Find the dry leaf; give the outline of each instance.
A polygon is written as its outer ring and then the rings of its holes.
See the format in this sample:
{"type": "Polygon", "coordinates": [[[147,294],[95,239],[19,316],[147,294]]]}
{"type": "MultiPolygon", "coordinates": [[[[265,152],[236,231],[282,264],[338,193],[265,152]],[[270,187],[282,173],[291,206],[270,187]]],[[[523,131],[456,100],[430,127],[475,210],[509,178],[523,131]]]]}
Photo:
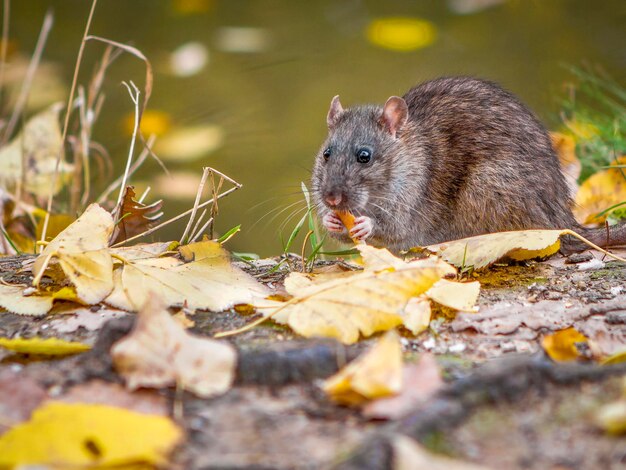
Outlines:
{"type": "Polygon", "coordinates": [[[24,315],[43,316],[52,308],[53,298],[49,296],[35,295],[24,296],[25,287],[18,285],[10,285],[0,284],[0,306],[13,313],[24,315]]]}
{"type": "Polygon", "coordinates": [[[393,470],[413,470],[417,469],[440,470],[489,470],[484,466],[453,459],[449,457],[432,453],[424,448],[421,444],[406,436],[399,434],[393,437],[394,456],[393,461],[394,463],[393,470]]]}
{"type": "Polygon", "coordinates": [[[110,214],[97,204],[91,204],[79,218],[50,242],[36,260],[32,269],[35,279],[40,278],[48,262],[53,263],[58,263],[67,277],[76,288],[78,299],[87,304],[96,304],[103,300],[111,291],[113,287],[112,271],[113,267],[112,259],[108,249],[108,243],[113,227],[113,220],[110,214]]]}
{"type": "Polygon", "coordinates": [[[158,292],[168,306],[186,306],[191,309],[209,309],[215,311],[221,311],[232,307],[236,304],[252,304],[268,295],[267,289],[253,278],[241,270],[233,266],[226,251],[217,242],[203,241],[178,248],[183,260],[169,257],[129,260],[121,268],[116,269],[114,277],[115,287],[106,302],[114,307],[134,311],[144,304],[152,291],[158,292]]]}
{"type": "Polygon", "coordinates": [[[91,349],[90,346],[79,342],[67,341],[56,338],[43,338],[36,337],[32,338],[15,338],[11,339],[7,338],[0,338],[0,346],[11,351],[22,354],[30,354],[50,356],[62,356],[81,353],[91,349]]]}
{"type": "Polygon", "coordinates": [[[545,336],[542,341],[542,345],[547,354],[555,361],[570,361],[578,359],[581,355],[577,346],[577,344],[587,344],[587,338],[573,327],[571,327],[545,336]]]}
{"type": "Polygon", "coordinates": [[[121,206],[116,208],[117,212],[114,214],[118,222],[115,226],[111,244],[116,244],[141,233],[152,227],[159,219],[164,214],[161,211],[162,201],[160,200],[148,205],[135,201],[136,195],[132,186],[127,186],[121,202],[121,206]]]}
{"type": "Polygon", "coordinates": [[[111,353],[115,367],[126,380],[128,387],[132,389],[139,387],[160,387],[177,385],[201,397],[209,397],[226,392],[233,383],[237,359],[235,349],[227,342],[195,337],[187,333],[182,325],[170,316],[161,299],[154,292],[150,292],[146,303],[139,312],[136,325],[130,334],[113,345],[111,353]]]}
{"type": "Polygon", "coordinates": [[[492,264],[505,257],[519,261],[550,256],[558,251],[560,247],[560,236],[564,232],[560,230],[527,230],[503,232],[483,235],[427,246],[428,250],[440,256],[448,262],[458,267],[471,267],[478,269],[492,264]]]}
{"type": "Polygon", "coordinates": [[[381,398],[367,404],[363,410],[363,414],[369,418],[382,419],[398,419],[409,413],[414,411],[436,393],[444,384],[439,366],[433,355],[426,353],[421,355],[416,363],[408,364],[403,367],[403,374],[402,387],[398,395],[391,397],[381,398]]]}
{"type": "Polygon", "coordinates": [[[169,418],[138,413],[110,406],[87,404],[70,404],[55,402],[49,402],[34,412],[30,421],[16,426],[0,437],[0,468],[13,468],[31,466],[44,466],[52,468],[108,468],[144,464],[152,467],[157,465],[164,466],[168,455],[182,438],[182,431],[169,418]]]}
{"type": "Polygon", "coordinates": [[[430,288],[425,294],[430,299],[446,307],[465,312],[475,311],[475,307],[480,291],[480,282],[476,281],[463,283],[451,281],[445,279],[441,279],[430,288]]]}
{"type": "Polygon", "coordinates": [[[431,305],[429,299],[424,295],[423,295],[409,299],[401,314],[403,326],[416,335],[426,330],[430,324],[431,316],[431,305]]]}
{"type": "Polygon", "coordinates": [[[386,333],[370,350],[349,364],[331,377],[324,381],[322,388],[329,395],[331,399],[339,403],[350,405],[358,405],[366,401],[398,393],[402,386],[402,350],[398,334],[394,329],[386,333]]]}
{"type": "MultiPolygon", "coordinates": [[[[603,223],[606,219],[610,212],[601,216],[597,215],[612,206],[626,201],[626,174],[624,168],[610,168],[594,174],[582,183],[576,196],[573,211],[578,221],[582,223],[603,223]]],[[[612,165],[626,165],[626,156],[622,156],[612,163],[612,165]]]]}
{"type": "MultiPolygon", "coordinates": [[[[0,183],[5,186],[13,186],[22,181],[23,167],[27,168],[23,178],[25,190],[41,197],[47,197],[50,191],[57,158],[62,149],[61,132],[59,122],[59,113],[63,108],[63,104],[57,103],[28,120],[23,129],[11,142],[0,150],[0,183]]],[[[65,184],[69,182],[73,171],[73,165],[61,160],[54,194],[58,193],[65,184]]]]}

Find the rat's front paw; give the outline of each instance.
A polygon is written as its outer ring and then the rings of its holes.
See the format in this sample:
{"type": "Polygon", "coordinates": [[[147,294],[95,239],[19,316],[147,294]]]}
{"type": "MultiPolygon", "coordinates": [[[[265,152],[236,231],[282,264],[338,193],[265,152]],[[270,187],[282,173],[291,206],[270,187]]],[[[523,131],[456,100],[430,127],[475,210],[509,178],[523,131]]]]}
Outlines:
{"type": "Polygon", "coordinates": [[[355,218],[355,224],[350,231],[350,236],[354,239],[360,241],[364,241],[372,234],[373,228],[373,222],[371,218],[366,216],[360,216],[355,218]]]}
{"type": "Polygon", "coordinates": [[[337,215],[333,212],[328,212],[322,219],[323,224],[326,229],[331,232],[340,233],[344,233],[346,229],[342,222],[337,215]]]}

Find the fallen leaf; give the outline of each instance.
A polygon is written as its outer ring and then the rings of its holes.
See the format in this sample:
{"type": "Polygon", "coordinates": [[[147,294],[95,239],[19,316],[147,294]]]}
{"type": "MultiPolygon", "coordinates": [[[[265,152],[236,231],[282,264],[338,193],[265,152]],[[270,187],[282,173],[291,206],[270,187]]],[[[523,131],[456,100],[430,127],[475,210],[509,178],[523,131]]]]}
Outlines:
{"type": "Polygon", "coordinates": [[[143,308],[139,311],[137,321],[133,330],[130,334],[113,345],[111,353],[115,367],[125,379],[129,388],[134,389],[138,387],[160,387],[177,385],[201,397],[210,397],[226,392],[233,383],[237,358],[234,348],[228,342],[195,337],[187,333],[182,325],[170,316],[160,296],[151,291],[143,308]]]}
{"type": "Polygon", "coordinates": [[[50,322],[50,327],[56,331],[62,333],[71,333],[77,331],[80,327],[90,331],[94,331],[98,330],[108,321],[115,318],[120,318],[129,314],[125,311],[102,308],[94,312],[89,308],[79,308],[79,309],[67,315],[55,315],[54,319],[50,322]]]}
{"type": "Polygon", "coordinates": [[[126,310],[135,311],[145,303],[151,292],[158,292],[168,306],[185,306],[191,309],[209,309],[215,311],[221,311],[232,307],[237,304],[252,304],[268,295],[268,291],[263,285],[231,263],[228,254],[219,243],[212,241],[202,241],[178,248],[183,260],[169,257],[130,260],[115,271],[114,280],[115,286],[111,294],[106,300],[109,305],[126,310]]]}
{"type": "MultiPolygon", "coordinates": [[[[51,214],[49,218],[48,225],[46,232],[46,240],[50,240],[56,237],[72,223],[75,221],[75,218],[65,214],[51,214]]],[[[37,221],[35,234],[36,240],[41,240],[43,229],[43,225],[45,217],[45,211],[40,209],[36,209],[33,214],[37,221]]]]}
{"type": "Polygon", "coordinates": [[[416,363],[408,364],[403,367],[402,388],[396,396],[380,398],[368,403],[363,410],[364,416],[377,419],[398,419],[415,410],[421,405],[426,403],[444,384],[439,365],[432,354],[424,353],[416,363]]]}
{"type": "Polygon", "coordinates": [[[458,460],[453,459],[449,457],[435,454],[427,450],[420,444],[416,441],[404,435],[397,434],[392,440],[394,449],[393,460],[393,470],[413,470],[417,469],[440,470],[488,470],[488,467],[458,460]]]}
{"type": "Polygon", "coordinates": [[[626,349],[622,349],[606,358],[602,361],[602,365],[606,365],[615,364],[626,362],[626,349]]]}
{"type": "Polygon", "coordinates": [[[458,267],[479,269],[494,263],[505,257],[518,261],[546,257],[556,253],[560,247],[560,236],[565,232],[560,230],[526,230],[524,231],[512,231],[481,235],[434,245],[426,247],[429,251],[438,255],[448,262],[458,267]]]}
{"type": "MultiPolygon", "coordinates": [[[[578,221],[582,223],[593,223],[598,224],[604,222],[611,211],[599,216],[600,213],[615,205],[626,201],[626,174],[623,168],[610,168],[594,174],[587,179],[582,183],[576,196],[573,211],[578,221]]],[[[626,156],[622,156],[614,161],[611,165],[626,165],[626,156]]]]}
{"type": "Polygon", "coordinates": [[[142,414],[111,406],[87,404],[70,404],[55,402],[49,402],[34,412],[30,421],[16,426],[0,437],[0,468],[12,468],[38,465],[59,468],[92,468],[119,467],[142,464],[164,466],[168,455],[182,438],[182,431],[169,418],[142,414]]]}
{"type": "Polygon", "coordinates": [[[380,18],[372,21],[367,28],[367,38],[370,43],[383,48],[398,51],[411,51],[426,47],[432,44],[436,40],[437,32],[436,28],[434,24],[424,19],[407,17],[390,17],[388,18],[380,18]]]}
{"type": "Polygon", "coordinates": [[[178,242],[157,242],[153,243],[141,243],[128,247],[109,248],[110,254],[116,257],[131,261],[150,258],[156,258],[168,252],[172,252],[178,248],[178,242]]]}
{"type": "Polygon", "coordinates": [[[426,330],[429,326],[431,318],[431,304],[429,300],[424,294],[420,296],[411,298],[409,300],[401,313],[403,326],[416,335],[426,330]]]}
{"type": "MultiPolygon", "coordinates": [[[[0,150],[0,183],[4,186],[14,186],[23,180],[24,184],[23,189],[40,197],[47,197],[50,191],[58,155],[62,149],[61,132],[59,121],[59,113],[63,108],[63,104],[57,103],[29,119],[20,133],[8,144],[0,150]],[[26,170],[23,176],[23,166],[26,170]]],[[[54,188],[54,194],[58,193],[70,180],[73,172],[73,166],[62,159],[59,165],[57,182],[54,188]]]]}
{"type": "Polygon", "coordinates": [[[24,315],[41,316],[45,315],[52,307],[53,303],[53,297],[42,295],[24,295],[25,286],[0,284],[0,306],[13,313],[24,315]]]}
{"type": "Polygon", "coordinates": [[[206,125],[174,129],[166,134],[156,142],[154,150],[156,154],[165,161],[194,161],[207,156],[221,146],[223,142],[223,132],[220,126],[206,124],[206,125]]]}
{"type": "Polygon", "coordinates": [[[441,279],[434,284],[425,294],[430,299],[446,307],[461,311],[469,312],[475,310],[475,306],[480,292],[480,282],[476,281],[468,282],[456,282],[445,279],[441,279]]]}
{"type": "Polygon", "coordinates": [[[395,394],[401,390],[402,384],[402,350],[398,333],[394,330],[390,330],[368,351],[350,363],[333,376],[325,380],[322,387],[332,400],[347,405],[359,405],[366,401],[395,394]]]}
{"type": "Polygon", "coordinates": [[[116,244],[141,233],[154,226],[163,214],[161,210],[162,204],[161,200],[155,202],[149,205],[146,205],[135,200],[136,195],[132,186],[127,186],[121,202],[121,206],[116,207],[116,210],[113,215],[117,221],[111,239],[111,244],[116,244]]]}
{"type": "Polygon", "coordinates": [[[29,354],[49,356],[62,356],[81,353],[90,350],[90,346],[80,342],[68,341],[56,338],[43,338],[36,337],[32,338],[15,338],[11,339],[7,338],[0,338],[0,346],[11,351],[22,354],[29,354]]]}
{"type": "Polygon", "coordinates": [[[618,435],[626,434],[626,399],[622,399],[605,405],[595,412],[595,421],[599,427],[609,434],[618,435]]]}
{"type": "Polygon", "coordinates": [[[587,338],[573,327],[571,327],[545,336],[542,341],[542,345],[547,354],[555,361],[570,361],[578,359],[581,355],[577,346],[577,344],[587,344],[587,338]]]}
{"type": "Polygon", "coordinates": [[[111,256],[108,250],[108,243],[113,227],[113,220],[110,214],[97,204],[91,204],[79,218],[64,230],[46,246],[33,265],[32,271],[36,279],[41,277],[48,264],[58,263],[69,280],[76,288],[78,299],[87,304],[96,304],[103,300],[113,289],[113,264],[111,256]]]}

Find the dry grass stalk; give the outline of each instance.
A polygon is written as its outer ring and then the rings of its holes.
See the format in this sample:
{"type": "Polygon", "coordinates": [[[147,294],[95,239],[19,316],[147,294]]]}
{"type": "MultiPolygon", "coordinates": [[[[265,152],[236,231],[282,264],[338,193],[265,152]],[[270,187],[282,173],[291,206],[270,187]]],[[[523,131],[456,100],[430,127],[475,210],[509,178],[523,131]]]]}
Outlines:
{"type": "Polygon", "coordinates": [[[10,6],[10,0],[4,0],[3,5],[3,12],[2,35],[2,42],[0,45],[0,104],[2,101],[2,93],[4,81],[4,71],[6,62],[8,46],[9,30],[10,6]]]}
{"type": "Polygon", "coordinates": [[[227,181],[234,185],[234,186],[228,189],[206,201],[197,205],[197,206],[161,223],[158,225],[141,233],[116,244],[112,247],[117,247],[148,235],[160,229],[189,215],[194,211],[208,206],[218,200],[227,196],[242,187],[242,185],[231,178],[214,169],[210,170],[221,176],[227,181]]]}
{"type": "Polygon", "coordinates": [[[133,131],[131,138],[130,147],[125,169],[122,180],[119,194],[115,209],[112,213],[116,214],[121,206],[124,193],[126,189],[126,185],[128,180],[137,134],[139,127],[141,118],[139,104],[140,91],[132,81],[130,81],[130,86],[127,82],[122,82],[127,89],[135,107],[135,111],[133,131]]]}
{"type": "Polygon", "coordinates": [[[60,164],[63,155],[63,151],[69,123],[69,118],[71,113],[74,94],[76,90],[78,75],[87,38],[97,3],[97,0],[92,0],[92,4],[83,36],[79,49],[69,96],[68,101],[62,134],[61,143],[56,161],[46,208],[46,213],[44,219],[41,238],[40,241],[45,241],[51,211],[54,192],[57,182],[60,164]]]}
{"type": "Polygon", "coordinates": [[[6,143],[12,135],[16,125],[20,118],[27,101],[30,90],[35,74],[40,62],[41,58],[48,36],[53,24],[53,15],[49,10],[45,16],[31,61],[28,68],[12,113],[3,135],[2,142],[6,143]]]}
{"type": "Polygon", "coordinates": [[[196,196],[190,217],[187,225],[180,240],[180,244],[185,244],[186,241],[197,211],[207,178],[210,172],[210,168],[206,167],[203,168],[203,172],[200,183],[197,190],[196,196]]]}

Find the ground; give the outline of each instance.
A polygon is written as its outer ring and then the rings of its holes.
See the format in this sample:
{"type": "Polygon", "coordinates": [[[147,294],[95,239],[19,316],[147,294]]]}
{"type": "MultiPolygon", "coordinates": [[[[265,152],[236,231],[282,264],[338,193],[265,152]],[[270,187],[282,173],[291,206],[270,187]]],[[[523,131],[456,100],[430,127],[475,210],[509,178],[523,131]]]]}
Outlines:
{"type": "MultiPolygon", "coordinates": [[[[392,422],[365,419],[358,410],[332,404],[319,389],[316,377],[327,376],[325,361],[336,361],[339,356],[354,357],[369,345],[369,339],[345,350],[334,344],[298,338],[289,329],[269,322],[230,339],[241,352],[237,385],[222,397],[203,399],[171,390],[144,391],[137,403],[174,416],[187,431],[187,440],[174,452],[174,467],[191,469],[228,468],[328,468],[367,450],[367,444],[399,432],[412,435],[432,450],[492,468],[571,469],[626,468],[626,439],[605,434],[593,422],[594,411],[622,394],[624,369],[602,374],[574,369],[565,381],[558,371],[547,372],[540,338],[552,331],[572,326],[595,341],[588,355],[613,353],[626,343],[626,266],[618,262],[566,263],[580,260],[559,255],[549,260],[510,266],[498,265],[476,275],[482,286],[478,313],[456,314],[441,310],[431,329],[415,338],[403,331],[402,341],[407,361],[424,352],[434,353],[450,388],[458,385],[455,397],[434,398],[409,419],[392,422]],[[313,351],[307,367],[297,378],[289,371],[290,351],[313,351]],[[472,378],[489,396],[478,398],[462,388],[472,378]],[[499,368],[497,379],[485,380],[480,365],[489,364],[499,368]],[[424,414],[439,407],[444,410],[433,424],[424,425],[424,414]],[[501,361],[531,358],[519,370],[501,361]],[[545,374],[557,380],[538,380],[533,374],[545,374]],[[522,383],[516,380],[527,372],[530,378],[522,383]],[[459,413],[452,413],[450,403],[459,405],[459,413]]],[[[120,377],[111,370],[107,346],[131,326],[133,315],[83,309],[79,314],[58,314],[39,319],[0,312],[0,337],[30,336],[58,337],[95,344],[97,352],[54,361],[13,356],[4,351],[0,367],[0,383],[6,387],[4,397],[0,386],[0,425],[20,421],[46,396],[70,400],[76,396],[98,401],[96,390],[107,390],[107,395],[124,394],[120,377]],[[101,326],[111,316],[128,318],[117,333],[101,326]],[[9,384],[14,398],[6,396],[9,384]]],[[[233,312],[205,312],[187,316],[196,323],[190,331],[207,336],[247,324],[253,317],[233,312]]],[[[264,274],[273,263],[268,261],[247,269],[274,288],[280,288],[283,273],[264,274]]],[[[27,279],[14,274],[21,260],[5,260],[1,266],[12,282],[27,279]]],[[[365,468],[384,468],[389,465],[370,458],[365,468]]],[[[343,468],[358,468],[348,463],[343,468]]]]}

